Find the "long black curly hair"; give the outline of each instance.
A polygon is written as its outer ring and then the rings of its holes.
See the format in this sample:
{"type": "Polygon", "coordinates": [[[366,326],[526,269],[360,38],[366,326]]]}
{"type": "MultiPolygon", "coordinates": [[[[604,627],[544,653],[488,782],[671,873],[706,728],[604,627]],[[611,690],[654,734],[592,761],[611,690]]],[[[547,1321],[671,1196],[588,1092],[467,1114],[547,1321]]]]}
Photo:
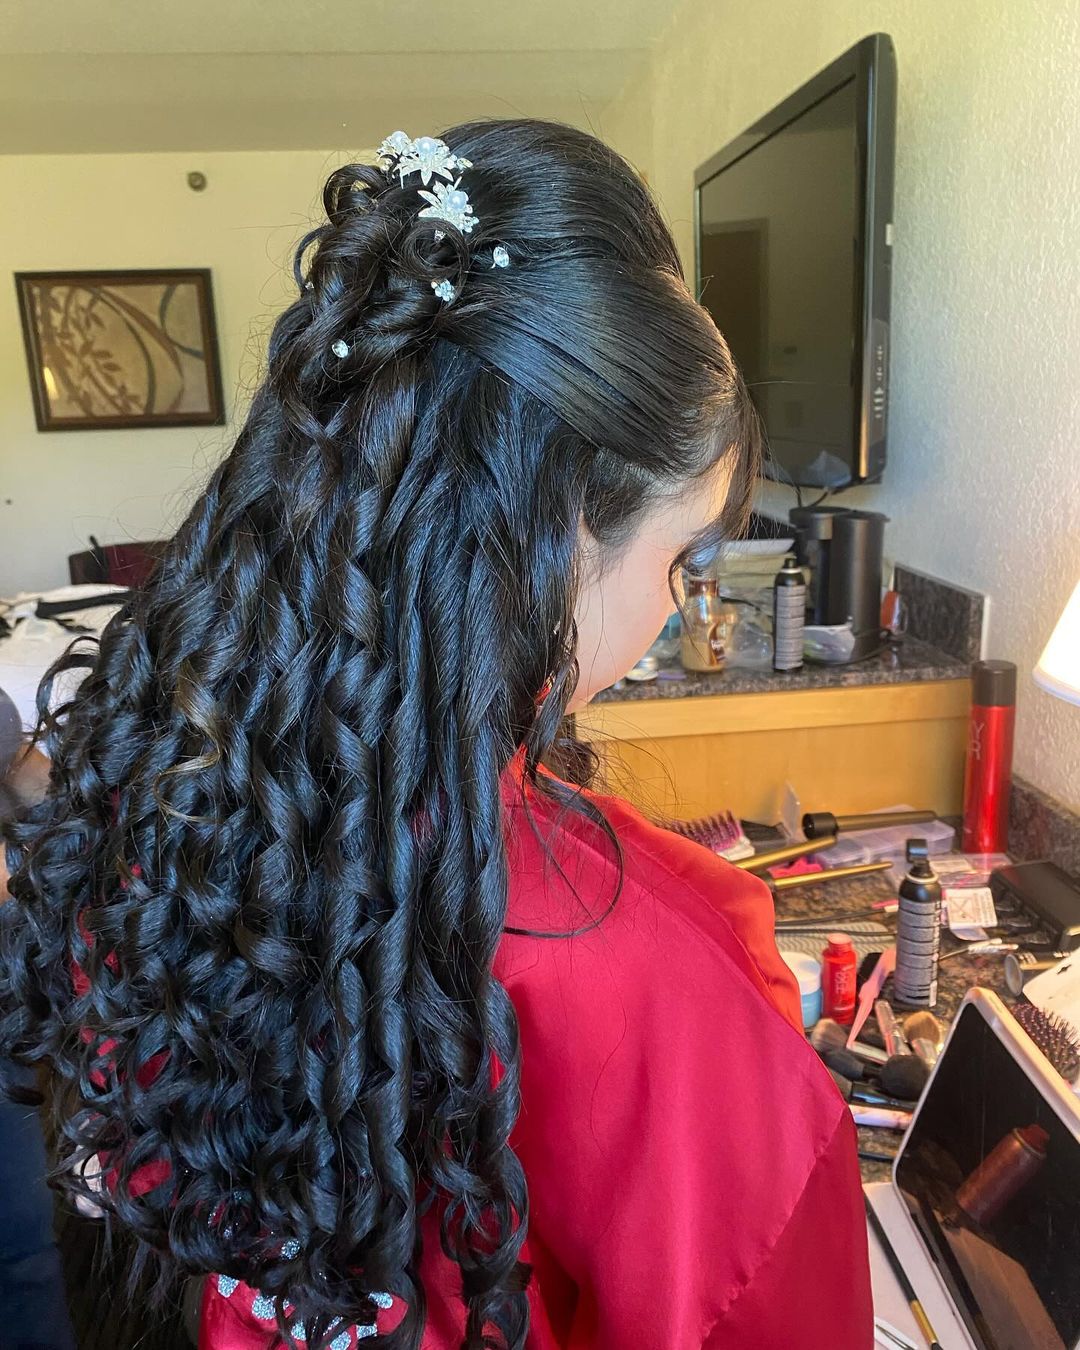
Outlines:
{"type": "Polygon", "coordinates": [[[461,1270],[465,1347],[521,1347],[527,1335],[526,1180],[509,1142],[519,1108],[519,1043],[514,1009],[491,969],[507,913],[507,866],[499,783],[519,752],[529,781],[557,734],[576,680],[574,609],[580,527],[615,552],[648,508],[724,461],[732,476],[729,511],[744,509],[756,469],[755,416],[723,340],[686,288],[673,242],[640,176],[598,140],[565,126],[516,119],[457,126],[443,138],[474,165],[463,180],[479,223],[469,235],[419,214],[418,182],[359,162],[336,170],[324,188],[325,215],[296,250],[297,297],[274,324],[264,378],[233,449],[216,470],[150,579],[109,625],[95,651],[79,643],[47,678],[38,700],[53,774],[45,802],[5,828],[13,901],[0,907],[0,1057],[50,1068],[60,1154],[56,1185],[97,1200],[163,1274],[219,1272],[251,1281],[276,1301],[280,1340],[299,1315],[313,1347],[329,1340],[334,1324],[374,1321],[373,1290],[403,1299],[405,1319],[379,1343],[416,1348],[426,1325],[419,1218],[436,1206],[444,1250],[461,1270]],[[56,675],[89,665],[78,693],[48,713],[56,675]],[[110,1175],[102,1196],[89,1190],[75,1163],[97,1153],[110,1175]],[[443,279],[456,289],[448,302],[432,286],[443,279]]]}

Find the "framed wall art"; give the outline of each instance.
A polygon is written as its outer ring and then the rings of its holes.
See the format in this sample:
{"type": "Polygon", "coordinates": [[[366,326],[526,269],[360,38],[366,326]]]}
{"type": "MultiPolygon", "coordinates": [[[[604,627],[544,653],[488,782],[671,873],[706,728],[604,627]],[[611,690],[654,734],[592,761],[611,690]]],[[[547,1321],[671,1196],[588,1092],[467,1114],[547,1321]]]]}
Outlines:
{"type": "Polygon", "coordinates": [[[221,424],[225,419],[210,273],[208,269],[169,269],[165,270],[18,272],[15,276],[36,421],[40,431],[108,429],[221,424]]]}

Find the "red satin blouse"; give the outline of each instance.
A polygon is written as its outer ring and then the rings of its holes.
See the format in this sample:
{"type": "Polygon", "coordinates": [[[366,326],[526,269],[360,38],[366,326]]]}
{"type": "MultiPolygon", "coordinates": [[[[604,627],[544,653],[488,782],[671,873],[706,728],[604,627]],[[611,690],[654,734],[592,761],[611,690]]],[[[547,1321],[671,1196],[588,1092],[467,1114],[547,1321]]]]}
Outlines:
{"type": "MultiPolygon", "coordinates": [[[[513,1143],[527,1176],[532,1214],[524,1257],[532,1266],[530,1350],[792,1350],[871,1350],[873,1331],[866,1233],[853,1123],[841,1098],[802,1033],[797,989],[774,944],[771,895],[763,883],[726,864],[696,844],[653,826],[621,800],[596,798],[623,845],[624,885],[617,904],[596,928],[571,938],[504,937],[495,968],[517,1008],[522,1044],[522,1108],[513,1143]]],[[[530,811],[558,866],[544,849],[516,790],[507,794],[510,880],[508,925],[550,932],[579,928],[607,908],[617,876],[611,850],[596,827],[529,792],[530,811]]],[[[274,1343],[272,1314],[255,1289],[222,1276],[207,1279],[201,1321],[201,1350],[265,1350],[274,1343]]],[[[429,1308],[424,1350],[459,1350],[464,1320],[456,1268],[445,1260],[433,1228],[426,1239],[424,1279],[429,1308]]],[[[349,1350],[375,1328],[342,1328],[333,1350],[349,1350]]],[[[387,1299],[386,1328],[398,1320],[387,1299]]]]}

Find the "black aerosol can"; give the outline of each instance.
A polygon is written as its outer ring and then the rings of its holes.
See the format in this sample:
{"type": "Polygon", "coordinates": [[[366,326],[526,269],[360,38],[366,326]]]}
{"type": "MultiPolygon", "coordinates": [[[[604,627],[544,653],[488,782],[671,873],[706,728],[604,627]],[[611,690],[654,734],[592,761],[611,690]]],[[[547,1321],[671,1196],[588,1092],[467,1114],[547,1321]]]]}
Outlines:
{"type": "Polygon", "coordinates": [[[899,905],[896,964],[893,984],[895,1001],[906,1006],[931,1008],[936,1005],[941,921],[941,886],[929,860],[929,851],[925,839],[907,840],[908,872],[899,888],[899,905]]]}
{"type": "Polygon", "coordinates": [[[774,581],[774,649],[773,666],[776,671],[791,672],[803,667],[803,641],[806,601],[806,578],[794,555],[788,556],[774,581]]]}

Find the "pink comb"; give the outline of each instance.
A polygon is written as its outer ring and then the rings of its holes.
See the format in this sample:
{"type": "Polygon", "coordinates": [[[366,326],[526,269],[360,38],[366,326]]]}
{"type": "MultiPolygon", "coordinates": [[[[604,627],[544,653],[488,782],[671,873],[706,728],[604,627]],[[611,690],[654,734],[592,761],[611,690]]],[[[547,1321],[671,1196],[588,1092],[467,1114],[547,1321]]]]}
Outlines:
{"type": "Polygon", "coordinates": [[[859,991],[857,1009],[847,1041],[847,1048],[851,1048],[867,1020],[888,975],[894,971],[896,962],[896,948],[894,944],[882,952],[874,969],[859,991]]]}

